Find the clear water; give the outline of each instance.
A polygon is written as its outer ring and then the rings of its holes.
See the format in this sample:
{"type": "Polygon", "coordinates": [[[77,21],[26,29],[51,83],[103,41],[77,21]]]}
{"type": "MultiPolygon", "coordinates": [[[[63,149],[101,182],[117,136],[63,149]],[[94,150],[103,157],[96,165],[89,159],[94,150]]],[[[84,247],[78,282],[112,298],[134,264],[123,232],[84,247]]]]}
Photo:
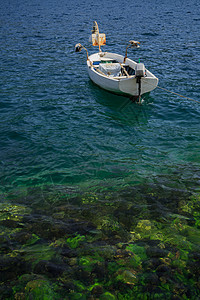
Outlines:
{"type": "Polygon", "coordinates": [[[0,99],[0,262],[1,281],[0,292],[4,299],[117,299],[199,299],[200,293],[199,283],[200,219],[199,193],[200,173],[200,73],[199,65],[200,55],[199,33],[200,29],[200,2],[196,0],[183,1],[138,1],[54,1],[17,1],[11,0],[0,5],[0,45],[1,66],[0,99]],[[141,105],[132,102],[127,98],[109,93],[94,85],[88,78],[85,53],[74,53],[74,45],[79,42],[85,46],[91,54],[98,50],[87,42],[95,19],[101,31],[107,34],[107,44],[102,50],[124,54],[128,40],[134,39],[142,42],[139,49],[129,49],[128,56],[134,60],[143,62],[148,69],[159,78],[159,86],[195,100],[196,102],[167,92],[158,88],[145,97],[141,105]]]}

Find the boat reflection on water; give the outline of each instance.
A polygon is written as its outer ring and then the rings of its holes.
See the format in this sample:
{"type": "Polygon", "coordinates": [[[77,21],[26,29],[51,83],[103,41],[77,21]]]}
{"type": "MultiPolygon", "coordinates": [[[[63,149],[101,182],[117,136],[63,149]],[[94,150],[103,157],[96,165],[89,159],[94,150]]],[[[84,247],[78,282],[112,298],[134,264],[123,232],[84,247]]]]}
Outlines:
{"type": "Polygon", "coordinates": [[[99,88],[99,87],[95,85],[90,80],[89,84],[90,90],[91,95],[96,102],[105,107],[106,108],[100,112],[113,120],[119,120],[120,124],[132,126],[144,125],[148,123],[149,116],[149,112],[150,112],[152,108],[151,103],[153,103],[153,98],[149,95],[147,93],[142,101],[142,105],[138,105],[138,103],[132,102],[132,100],[128,97],[117,95],[99,88]]]}

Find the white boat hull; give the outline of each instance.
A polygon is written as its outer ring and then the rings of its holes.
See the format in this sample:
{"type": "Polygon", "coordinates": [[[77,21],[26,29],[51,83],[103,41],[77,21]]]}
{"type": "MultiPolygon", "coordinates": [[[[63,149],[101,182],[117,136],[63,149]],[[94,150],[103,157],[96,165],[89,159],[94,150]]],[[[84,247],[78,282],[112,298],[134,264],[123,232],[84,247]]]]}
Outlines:
{"type": "MultiPolygon", "coordinates": [[[[146,71],[145,77],[141,77],[140,88],[139,86],[138,79],[135,75],[131,76],[117,76],[117,77],[106,75],[99,71],[98,70],[93,63],[99,61],[103,58],[104,59],[113,59],[123,65],[124,56],[112,53],[106,53],[108,52],[103,53],[99,52],[101,53],[96,53],[90,56],[87,62],[88,72],[90,79],[96,84],[102,88],[111,92],[116,93],[137,97],[141,95],[149,92],[156,88],[158,84],[158,78],[153,75],[152,73],[147,70],[146,71]]],[[[127,58],[126,61],[126,65],[130,66],[131,68],[135,70],[137,63],[127,58]]]]}

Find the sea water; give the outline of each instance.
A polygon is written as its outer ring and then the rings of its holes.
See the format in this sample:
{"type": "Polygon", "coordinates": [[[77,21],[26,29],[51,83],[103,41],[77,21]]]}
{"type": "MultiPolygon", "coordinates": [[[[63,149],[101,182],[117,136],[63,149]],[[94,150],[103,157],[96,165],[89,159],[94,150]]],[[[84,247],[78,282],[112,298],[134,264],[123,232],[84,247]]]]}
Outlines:
{"type": "MultiPolygon", "coordinates": [[[[1,69],[0,116],[0,180],[2,205],[1,212],[1,226],[5,240],[15,236],[2,251],[3,261],[15,255],[11,251],[21,251],[25,242],[26,254],[33,250],[27,248],[43,246],[50,256],[42,257],[36,256],[33,262],[27,255],[26,261],[32,263],[32,272],[44,275],[37,265],[38,261],[46,261],[50,264],[58,246],[63,249],[63,245],[74,251],[82,244],[88,249],[87,230],[81,231],[76,222],[91,222],[90,238],[93,230],[93,239],[106,243],[106,254],[102,259],[111,262],[110,268],[102,267],[102,278],[77,275],[78,268],[91,274],[91,260],[95,266],[101,261],[99,251],[93,259],[81,251],[74,254],[75,260],[70,262],[74,277],[69,288],[69,278],[64,278],[62,270],[55,267],[55,278],[62,277],[61,281],[48,279],[43,291],[44,295],[52,284],[68,285],[59,289],[52,288],[52,296],[65,294],[70,299],[74,297],[106,297],[105,292],[118,299],[125,299],[125,290],[130,288],[130,295],[165,293],[183,281],[188,285],[188,276],[193,273],[193,267],[186,265],[189,255],[194,258],[199,246],[198,234],[199,216],[198,198],[200,178],[200,82],[199,59],[200,5],[198,0],[180,1],[77,1],[16,1],[12,0],[1,4],[0,15],[1,69]],[[100,32],[106,33],[107,43],[101,50],[123,54],[130,39],[141,41],[140,49],[128,49],[128,57],[136,61],[141,61],[159,80],[160,87],[184,96],[185,98],[158,88],[143,97],[142,104],[133,103],[129,98],[114,95],[95,86],[88,77],[86,66],[86,53],[74,53],[74,45],[79,42],[87,48],[90,54],[99,51],[88,42],[94,19],[98,22],[100,32]],[[152,268],[156,272],[155,289],[143,288],[149,284],[147,278],[143,286],[138,283],[146,276],[148,268],[141,264],[153,258],[165,258],[164,264],[170,268],[168,278],[163,279],[155,262],[152,268]],[[126,252],[121,254],[124,261],[120,267],[116,260],[116,254],[121,248],[138,257],[135,262],[125,263],[126,252]],[[66,225],[54,233],[52,227],[60,222],[66,225]],[[182,255],[182,265],[177,267],[176,255],[182,255]],[[93,286],[97,281],[101,288],[92,294],[93,286]],[[21,227],[25,237],[16,242],[21,227]],[[153,247],[157,247],[157,254],[147,252],[153,247]],[[172,237],[168,231],[167,224],[172,232],[178,230],[172,237]],[[42,232],[45,225],[50,233],[42,232]],[[160,249],[167,251],[159,257],[160,249]],[[39,209],[39,217],[33,217],[39,209]],[[157,241],[152,247],[151,239],[157,241]],[[52,226],[43,224],[42,219],[52,226]],[[93,218],[93,214],[97,216],[98,222],[93,218]],[[70,230],[65,229],[70,222],[70,230]],[[185,245],[179,244],[183,238],[185,245]]],[[[5,271],[4,286],[7,280],[16,280],[17,276],[29,273],[29,269],[14,271],[16,262],[11,261],[12,269],[5,271]]],[[[19,288],[3,291],[13,298],[17,290],[23,294],[31,290],[31,282],[36,279],[31,277],[19,288]]],[[[189,292],[179,287],[177,294],[190,298],[189,292]]],[[[71,256],[65,253],[64,264],[68,264],[71,256]]],[[[192,280],[197,283],[199,274],[197,270],[192,280]]],[[[197,284],[194,289],[197,294],[199,288],[197,284]]]]}

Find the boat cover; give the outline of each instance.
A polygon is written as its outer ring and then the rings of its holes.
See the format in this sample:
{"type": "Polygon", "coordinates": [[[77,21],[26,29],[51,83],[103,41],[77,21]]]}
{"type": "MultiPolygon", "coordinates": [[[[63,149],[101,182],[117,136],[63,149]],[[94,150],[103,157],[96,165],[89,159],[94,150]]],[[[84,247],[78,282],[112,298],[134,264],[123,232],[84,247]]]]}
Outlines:
{"type": "Polygon", "coordinates": [[[110,76],[115,77],[119,76],[121,69],[121,67],[119,63],[100,63],[99,66],[99,70],[102,71],[105,75],[109,75],[110,76]]]}

